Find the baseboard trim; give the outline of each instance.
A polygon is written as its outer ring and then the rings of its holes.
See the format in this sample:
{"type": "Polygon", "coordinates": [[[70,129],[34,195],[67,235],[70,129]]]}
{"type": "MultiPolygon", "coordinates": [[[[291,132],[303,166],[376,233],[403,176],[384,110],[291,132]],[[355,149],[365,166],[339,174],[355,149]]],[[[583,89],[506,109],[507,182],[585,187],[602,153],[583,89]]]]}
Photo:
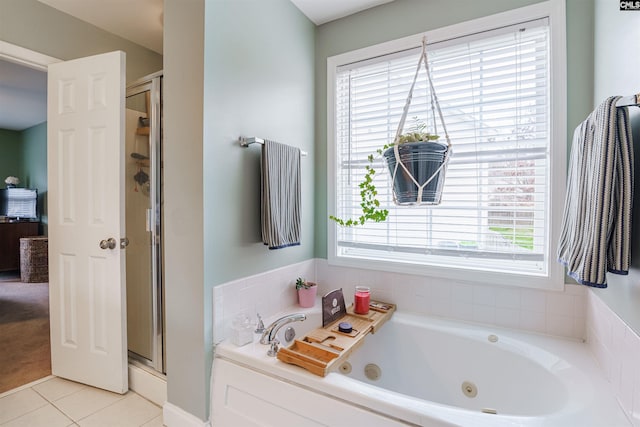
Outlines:
{"type": "Polygon", "coordinates": [[[129,388],[138,394],[157,405],[162,407],[167,400],[167,384],[166,379],[154,374],[135,364],[130,361],[128,370],[129,376],[129,388]]]}
{"type": "Polygon", "coordinates": [[[178,407],[168,402],[163,405],[163,422],[166,427],[211,427],[210,421],[204,421],[178,407]]]}

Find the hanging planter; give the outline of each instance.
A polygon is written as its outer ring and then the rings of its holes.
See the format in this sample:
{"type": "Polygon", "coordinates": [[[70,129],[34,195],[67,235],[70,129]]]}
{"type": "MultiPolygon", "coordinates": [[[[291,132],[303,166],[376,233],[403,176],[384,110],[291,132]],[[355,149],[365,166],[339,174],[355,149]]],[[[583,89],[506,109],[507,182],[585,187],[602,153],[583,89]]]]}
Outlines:
{"type": "Polygon", "coordinates": [[[419,205],[423,204],[436,205],[440,203],[445,174],[445,168],[448,152],[448,145],[435,141],[417,142],[396,145],[383,153],[390,173],[394,176],[393,185],[394,202],[399,205],[419,205]],[[397,169],[399,159],[402,168],[397,169]]]}
{"type": "MultiPolygon", "coordinates": [[[[376,152],[385,158],[392,180],[392,190],[394,203],[401,206],[412,205],[440,205],[446,170],[451,152],[451,144],[432,80],[427,58],[426,39],[423,39],[422,51],[403,110],[393,143],[386,145],[376,152]],[[426,125],[417,118],[413,129],[407,133],[403,133],[405,123],[419,72],[424,64],[430,90],[431,106],[433,117],[433,134],[425,131],[426,125]],[[446,142],[440,142],[436,122],[436,110],[442,126],[446,142]]],[[[346,220],[333,216],[329,218],[344,226],[362,225],[368,220],[379,222],[387,220],[389,211],[381,208],[373,178],[375,171],[372,166],[368,164],[363,182],[359,184],[361,197],[362,216],[346,220]]],[[[374,156],[369,154],[368,161],[373,164],[374,156]]]]}
{"type": "Polygon", "coordinates": [[[394,202],[398,205],[435,205],[440,204],[446,169],[451,151],[451,144],[444,120],[433,84],[427,58],[426,39],[423,39],[421,54],[412,84],[410,88],[392,147],[386,150],[383,154],[392,177],[394,202]],[[434,134],[424,133],[425,124],[416,124],[417,132],[403,134],[403,130],[418,74],[422,65],[424,65],[430,89],[431,107],[433,115],[433,122],[434,134]],[[445,134],[446,143],[440,142],[436,122],[436,110],[445,134]]]}

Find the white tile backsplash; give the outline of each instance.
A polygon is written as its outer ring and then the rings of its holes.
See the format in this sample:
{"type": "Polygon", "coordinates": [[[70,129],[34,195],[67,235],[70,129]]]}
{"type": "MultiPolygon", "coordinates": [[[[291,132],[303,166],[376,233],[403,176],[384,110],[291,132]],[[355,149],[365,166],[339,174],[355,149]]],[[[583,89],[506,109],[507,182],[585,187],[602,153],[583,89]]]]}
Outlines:
{"type": "Polygon", "coordinates": [[[515,309],[519,310],[521,307],[521,291],[514,289],[497,289],[495,297],[495,304],[497,308],[515,309]]]}
{"type": "Polygon", "coordinates": [[[371,285],[380,295],[388,296],[388,292],[383,293],[384,289],[391,289],[389,302],[397,304],[399,309],[405,311],[501,326],[581,340],[586,339],[586,329],[584,325],[586,316],[586,296],[584,286],[576,285],[565,285],[565,292],[535,290],[523,288],[514,288],[447,281],[438,279],[399,273],[388,273],[329,266],[326,260],[317,258],[316,262],[319,279],[330,283],[336,275],[342,278],[357,277],[358,283],[371,285]]]}
{"type": "Polygon", "coordinates": [[[606,377],[613,386],[620,404],[636,427],[640,426],[640,367],[638,363],[640,356],[640,337],[632,330],[593,292],[589,291],[586,297],[586,320],[587,342],[592,353],[598,362],[606,377]]]}
{"type": "Polygon", "coordinates": [[[466,284],[452,283],[452,295],[453,299],[456,303],[473,304],[473,289],[472,285],[466,284]]]}
{"type": "Polygon", "coordinates": [[[576,336],[580,337],[584,337],[583,340],[586,339],[587,334],[586,331],[586,322],[585,317],[579,317],[579,316],[574,318],[574,331],[576,336]]]}
{"type": "Polygon", "coordinates": [[[574,317],[574,296],[566,294],[561,294],[551,298],[547,298],[547,303],[546,310],[549,315],[565,316],[574,317]]]}
{"type": "Polygon", "coordinates": [[[546,332],[551,335],[566,337],[570,338],[575,337],[573,317],[560,314],[548,313],[546,317],[546,332]]]}
{"type": "Polygon", "coordinates": [[[456,300],[452,305],[452,317],[465,321],[473,321],[474,315],[474,308],[473,303],[456,300]]]}
{"type": "Polygon", "coordinates": [[[322,294],[324,289],[328,289],[323,282],[318,280],[315,260],[308,260],[298,263],[239,279],[214,287],[213,291],[214,305],[214,342],[218,343],[229,336],[232,321],[238,314],[245,314],[255,323],[258,313],[265,319],[297,305],[297,294],[294,283],[299,276],[319,284],[318,294],[322,294]]]}
{"type": "Polygon", "coordinates": [[[542,291],[527,289],[520,290],[521,298],[521,309],[541,313],[546,313],[546,294],[542,291]]]}
{"type": "Polygon", "coordinates": [[[546,325],[546,318],[544,312],[533,311],[527,310],[522,310],[520,316],[521,316],[519,329],[535,332],[541,333],[545,333],[547,328],[546,325]]]}
{"type": "Polygon", "coordinates": [[[520,309],[499,307],[496,307],[495,312],[495,323],[496,325],[508,328],[516,329],[520,328],[520,323],[521,313],[520,309]]]}
{"type": "Polygon", "coordinates": [[[496,311],[495,306],[490,305],[474,304],[473,309],[473,321],[478,323],[489,324],[496,324],[496,311]]]}
{"type": "Polygon", "coordinates": [[[415,275],[331,266],[323,259],[314,259],[233,281],[214,288],[214,341],[218,342],[227,337],[232,319],[241,312],[247,314],[252,320],[256,320],[256,312],[268,317],[295,306],[297,302],[294,284],[296,278],[302,276],[317,282],[319,296],[339,287],[343,289],[346,303],[351,305],[356,284],[371,286],[372,298],[397,304],[399,310],[423,314],[513,328],[582,340],[586,338],[585,320],[587,313],[587,300],[584,287],[577,285],[566,285],[564,292],[536,290],[455,282],[415,275]]]}
{"type": "MultiPolygon", "coordinates": [[[[435,282],[436,283],[432,283],[431,296],[434,300],[441,300],[451,301],[453,296],[452,287],[450,283],[435,282]]],[[[401,286],[401,284],[396,284],[396,280],[391,282],[389,282],[388,286],[401,286]]],[[[397,290],[400,291],[400,289],[397,290]]]]}
{"type": "MultiPolygon", "coordinates": [[[[479,286],[475,285],[472,287],[473,301],[474,305],[479,306],[488,306],[495,307],[496,297],[496,289],[491,287],[485,286],[479,286]]],[[[443,285],[447,285],[445,282],[443,285]]]]}
{"type": "Polygon", "coordinates": [[[450,297],[442,296],[434,296],[428,305],[430,309],[427,314],[443,317],[451,318],[453,317],[452,308],[452,302],[450,297]]]}

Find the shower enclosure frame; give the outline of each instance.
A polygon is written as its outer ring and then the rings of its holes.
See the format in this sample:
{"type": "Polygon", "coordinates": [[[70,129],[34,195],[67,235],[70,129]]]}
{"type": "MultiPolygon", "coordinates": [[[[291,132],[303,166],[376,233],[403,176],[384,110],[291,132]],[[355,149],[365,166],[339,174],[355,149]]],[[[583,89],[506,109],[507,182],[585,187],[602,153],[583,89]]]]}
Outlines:
{"type": "Polygon", "coordinates": [[[148,212],[148,220],[151,236],[151,247],[152,317],[152,360],[128,350],[129,358],[149,367],[162,374],[166,373],[166,366],[164,358],[166,344],[164,338],[164,281],[162,233],[163,229],[162,218],[162,114],[162,86],[163,70],[141,78],[128,86],[126,90],[126,98],[144,93],[149,91],[150,95],[148,116],[149,120],[149,156],[150,208],[148,212]]]}

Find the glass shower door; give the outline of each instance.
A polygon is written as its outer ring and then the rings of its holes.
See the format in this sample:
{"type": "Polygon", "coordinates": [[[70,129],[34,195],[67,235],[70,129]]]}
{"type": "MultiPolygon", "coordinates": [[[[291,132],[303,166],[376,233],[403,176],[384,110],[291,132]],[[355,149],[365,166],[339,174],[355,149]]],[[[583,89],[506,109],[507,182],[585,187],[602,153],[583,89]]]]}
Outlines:
{"type": "Polygon", "coordinates": [[[129,243],[126,252],[127,304],[127,327],[129,356],[159,372],[164,372],[163,305],[161,229],[162,197],[161,130],[161,75],[155,75],[128,88],[126,102],[126,163],[125,175],[126,233],[129,243]]]}

